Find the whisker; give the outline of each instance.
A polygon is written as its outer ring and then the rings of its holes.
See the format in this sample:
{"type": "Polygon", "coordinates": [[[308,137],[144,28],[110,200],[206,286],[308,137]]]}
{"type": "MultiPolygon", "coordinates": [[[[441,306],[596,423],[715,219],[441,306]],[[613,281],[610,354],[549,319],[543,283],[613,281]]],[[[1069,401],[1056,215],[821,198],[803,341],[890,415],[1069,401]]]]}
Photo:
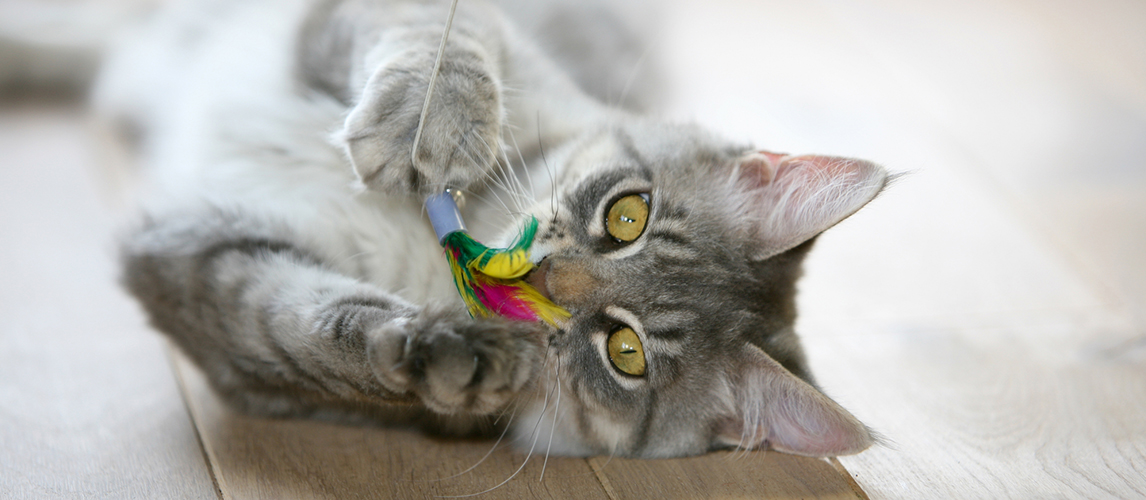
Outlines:
{"type": "Polygon", "coordinates": [[[538,482],[542,482],[546,469],[548,458],[549,458],[554,434],[559,416],[561,402],[562,390],[560,371],[561,363],[559,353],[554,369],[557,387],[557,394],[550,434],[543,463],[542,470],[538,482]]]}
{"type": "Polygon", "coordinates": [[[492,487],[477,493],[462,495],[452,495],[436,496],[436,498],[463,498],[477,496],[493,491],[503,486],[516,477],[524,468],[528,463],[536,446],[540,433],[538,432],[540,424],[548,408],[550,392],[547,389],[542,409],[538,418],[530,434],[533,439],[531,446],[524,461],[511,475],[500,483],[492,487]]]}
{"type": "Polygon", "coordinates": [[[553,215],[552,223],[556,223],[558,216],[559,206],[556,199],[556,174],[555,170],[551,171],[546,157],[542,140],[541,128],[540,111],[538,111],[536,117],[536,123],[537,141],[541,156],[547,172],[550,178],[551,194],[551,208],[553,215]]]}
{"type": "MultiPolygon", "coordinates": [[[[490,198],[482,195],[467,191],[467,197],[472,197],[487,204],[493,204],[490,198]]],[[[515,211],[504,205],[504,203],[500,203],[502,204],[506,214],[510,216],[519,216],[524,214],[526,212],[520,211],[515,211]]],[[[496,201],[500,201],[499,197],[496,201]]]]}
{"type": "MultiPolygon", "coordinates": [[[[529,172],[528,168],[521,168],[527,178],[528,185],[528,193],[526,187],[522,184],[520,192],[520,201],[522,212],[528,212],[529,207],[531,206],[535,197],[531,178],[529,180],[529,172]]],[[[506,162],[512,165],[512,163],[507,153],[503,152],[503,157],[506,162]]],[[[518,184],[521,185],[520,178],[515,169],[513,172],[514,177],[518,179],[518,184]]],[[[512,170],[514,167],[510,166],[512,170]]]]}
{"type": "Polygon", "coordinates": [[[522,154],[521,149],[511,128],[508,130],[510,138],[514,145],[514,148],[521,163],[524,171],[530,184],[530,196],[531,200],[536,198],[535,186],[531,177],[529,170],[529,166],[522,154]]]}
{"type": "MultiPolygon", "coordinates": [[[[526,190],[525,186],[521,183],[520,179],[516,174],[513,164],[502,148],[502,156],[505,160],[503,170],[503,174],[507,180],[507,184],[515,189],[510,190],[513,196],[519,210],[523,212],[527,210],[528,206],[527,200],[532,196],[526,190]]],[[[523,160],[523,168],[526,167],[523,160]]]]}
{"type": "Polygon", "coordinates": [[[610,454],[608,458],[605,463],[600,466],[600,468],[603,472],[604,469],[611,461],[616,455],[617,447],[617,442],[614,442],[610,449],[610,454]]]}
{"type": "Polygon", "coordinates": [[[353,254],[342,258],[334,263],[335,267],[340,266],[346,262],[361,256],[379,253],[379,250],[374,250],[372,251],[364,251],[353,254]]]}
{"type": "Polygon", "coordinates": [[[512,421],[512,416],[516,414],[517,406],[516,395],[506,406],[506,407],[499,411],[497,417],[492,424],[496,426],[499,421],[508,413],[511,415],[510,422],[512,421]]]}
{"type": "Polygon", "coordinates": [[[744,456],[758,440],[761,429],[760,424],[759,426],[761,409],[758,405],[754,405],[752,411],[751,419],[749,421],[752,426],[752,432],[750,436],[750,440],[747,442],[748,446],[744,447],[741,456],[744,456]]]}
{"type": "MultiPolygon", "coordinates": [[[[466,138],[461,136],[455,143],[455,150],[462,153],[468,159],[470,163],[479,168],[484,168],[485,165],[477,160],[470,151],[462,147],[462,143],[466,138]]],[[[512,191],[511,187],[496,176],[497,168],[494,168],[494,175],[487,175],[493,186],[508,192],[512,191]]],[[[492,147],[479,135],[468,133],[466,137],[472,137],[481,143],[486,148],[497,163],[496,167],[501,168],[502,166],[497,158],[496,154],[492,147]]],[[[495,196],[507,213],[512,212],[506,203],[496,194],[497,188],[488,190],[495,196]]]]}
{"type": "MultiPolygon", "coordinates": [[[[733,460],[747,447],[747,444],[751,439],[749,435],[750,430],[746,425],[742,428],[740,441],[738,443],[737,448],[732,455],[733,460]]],[[[743,420],[746,423],[752,421],[754,409],[748,408],[743,420]]]]}
{"type": "MultiPolygon", "coordinates": [[[[498,205],[499,203],[506,213],[513,213],[513,211],[498,194],[496,189],[488,189],[487,192],[494,197],[498,205]]],[[[502,185],[501,185],[496,177],[490,176],[496,187],[501,187],[504,191],[506,188],[502,185]]],[[[488,198],[478,198],[491,205],[493,205],[488,198]]],[[[477,195],[471,191],[470,193],[477,197],[477,195]]]]}
{"type": "MultiPolygon", "coordinates": [[[[504,153],[504,149],[501,156],[506,160],[504,163],[498,159],[498,168],[504,180],[504,188],[509,195],[517,211],[525,211],[525,206],[523,200],[526,198],[525,189],[521,184],[514,172],[512,163],[504,153]]],[[[489,148],[491,154],[496,154],[492,147],[489,148]]]]}
{"type": "Polygon", "coordinates": [[[619,97],[616,102],[614,108],[623,108],[624,99],[626,98],[636,77],[640,72],[641,68],[644,64],[653,47],[652,43],[647,45],[638,59],[634,64],[632,69],[630,71],[619,97]]]}
{"type": "Polygon", "coordinates": [[[513,420],[516,414],[516,409],[511,414],[510,418],[507,422],[506,426],[493,445],[482,458],[470,467],[465,470],[453,475],[446,477],[433,480],[429,482],[435,482],[455,478],[471,472],[479,466],[490,457],[500,444],[510,428],[511,428],[513,420]]]}
{"type": "MultiPolygon", "coordinates": [[[[521,161],[521,169],[526,179],[526,183],[528,184],[528,193],[522,192],[526,196],[528,202],[531,203],[536,199],[536,187],[532,179],[530,169],[528,164],[525,160],[521,153],[520,148],[516,141],[514,134],[510,131],[510,137],[514,145],[514,148],[521,161]]],[[[507,163],[512,164],[507,152],[503,150],[503,155],[507,163]]]]}
{"type": "MultiPolygon", "coordinates": [[[[497,180],[497,185],[510,199],[513,209],[511,209],[503,202],[507,215],[512,215],[526,212],[528,205],[526,201],[529,197],[525,192],[525,188],[514,173],[512,163],[502,150],[502,157],[497,159],[497,168],[495,171],[495,176],[490,176],[497,180]]],[[[491,147],[490,154],[496,154],[491,147]]]]}

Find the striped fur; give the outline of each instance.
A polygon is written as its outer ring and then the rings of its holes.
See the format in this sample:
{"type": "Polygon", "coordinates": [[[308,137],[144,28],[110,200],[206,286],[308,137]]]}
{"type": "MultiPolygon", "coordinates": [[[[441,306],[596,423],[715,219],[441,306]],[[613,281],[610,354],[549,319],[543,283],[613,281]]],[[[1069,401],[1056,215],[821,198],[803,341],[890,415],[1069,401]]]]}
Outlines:
{"type": "Polygon", "coordinates": [[[552,452],[656,457],[694,454],[721,447],[768,447],[817,456],[859,452],[873,441],[866,428],[815,388],[794,330],[796,281],[815,236],[874,198],[887,180],[882,168],[857,160],[775,155],[725,141],[694,125],[662,123],[610,106],[580,90],[593,68],[557,65],[524,34],[572,6],[547,1],[505,11],[476,0],[461,3],[415,166],[409,150],[447,3],[388,0],[211,0],[174,5],[112,58],[96,89],[97,106],[109,119],[145,130],[141,157],[150,180],[143,191],[144,220],[123,239],[123,280],[155,325],[202,367],[219,393],[241,411],[274,416],[367,415],[371,418],[419,419],[442,432],[489,428],[490,416],[510,412],[515,439],[527,447],[543,436],[552,452]],[[420,212],[421,197],[448,185],[468,195],[465,215],[475,236],[492,244],[508,242],[524,216],[542,221],[534,252],[542,289],[574,316],[562,327],[466,317],[431,228],[420,212]],[[605,234],[604,213],[617,197],[635,192],[650,197],[649,224],[640,239],[622,245],[605,234]],[[624,376],[611,366],[604,348],[609,330],[628,325],[644,342],[648,368],[645,377],[624,376]]]}

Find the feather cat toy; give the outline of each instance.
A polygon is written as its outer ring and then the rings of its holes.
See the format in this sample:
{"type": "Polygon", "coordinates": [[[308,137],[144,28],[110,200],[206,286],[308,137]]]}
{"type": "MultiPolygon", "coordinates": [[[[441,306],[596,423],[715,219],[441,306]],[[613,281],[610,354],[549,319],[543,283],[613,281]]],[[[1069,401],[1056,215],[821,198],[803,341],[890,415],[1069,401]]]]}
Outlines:
{"type": "MultiPolygon", "coordinates": [[[[530,321],[543,321],[556,327],[562,321],[570,317],[570,313],[550,301],[522,278],[534,267],[529,254],[538,226],[536,218],[530,218],[515,243],[504,249],[489,248],[474,239],[467,233],[451,189],[426,198],[425,207],[440,244],[443,246],[456,286],[472,317],[488,317],[499,315],[513,320],[530,321]]],[[[431,74],[418,128],[415,134],[411,155],[412,162],[418,162],[416,153],[427,113],[457,4],[454,0],[451,6],[433,70],[431,74]]]]}
{"type": "Polygon", "coordinates": [[[440,243],[443,247],[458,290],[472,317],[487,317],[498,315],[514,320],[543,321],[554,326],[570,316],[568,312],[550,301],[522,278],[534,267],[529,254],[538,226],[536,218],[530,218],[515,243],[504,249],[489,248],[474,239],[467,233],[451,190],[427,198],[425,206],[440,243]]]}

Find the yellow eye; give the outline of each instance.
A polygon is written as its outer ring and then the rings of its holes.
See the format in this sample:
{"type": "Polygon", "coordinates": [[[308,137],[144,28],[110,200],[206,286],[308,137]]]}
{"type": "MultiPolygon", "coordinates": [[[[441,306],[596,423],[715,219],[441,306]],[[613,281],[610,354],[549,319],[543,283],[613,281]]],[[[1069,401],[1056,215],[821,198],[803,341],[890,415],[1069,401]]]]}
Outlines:
{"type": "Polygon", "coordinates": [[[607,351],[611,362],[617,369],[624,373],[635,376],[644,376],[646,367],[646,362],[641,341],[637,334],[630,328],[626,327],[615,331],[610,335],[607,341],[607,351]]]}
{"type": "Polygon", "coordinates": [[[622,242],[630,242],[638,238],[644,231],[649,213],[649,205],[644,196],[637,194],[624,196],[612,204],[608,211],[606,219],[606,229],[611,236],[622,242]]]}

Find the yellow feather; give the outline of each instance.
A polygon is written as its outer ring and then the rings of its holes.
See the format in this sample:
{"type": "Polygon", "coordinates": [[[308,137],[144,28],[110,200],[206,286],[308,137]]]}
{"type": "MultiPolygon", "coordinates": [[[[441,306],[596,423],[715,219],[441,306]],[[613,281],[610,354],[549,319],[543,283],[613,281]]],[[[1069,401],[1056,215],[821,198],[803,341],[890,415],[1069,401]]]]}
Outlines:
{"type": "MultiPolygon", "coordinates": [[[[529,258],[528,251],[524,250],[516,250],[509,252],[500,252],[496,253],[483,265],[473,267],[478,271],[488,276],[501,279],[515,279],[525,275],[533,268],[533,263],[529,258]]],[[[483,258],[481,257],[472,261],[475,263],[480,262],[483,258]]]]}

